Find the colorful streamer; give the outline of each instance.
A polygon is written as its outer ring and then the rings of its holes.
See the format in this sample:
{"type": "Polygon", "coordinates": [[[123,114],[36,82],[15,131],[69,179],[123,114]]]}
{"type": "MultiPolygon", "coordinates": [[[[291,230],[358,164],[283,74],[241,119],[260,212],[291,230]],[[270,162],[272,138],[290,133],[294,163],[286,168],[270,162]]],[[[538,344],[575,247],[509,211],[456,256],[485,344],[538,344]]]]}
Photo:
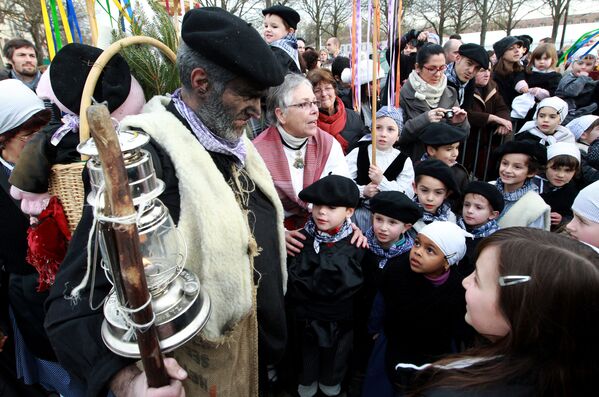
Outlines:
{"type": "MultiPolygon", "coordinates": [[[[77,17],[72,0],[66,0],[68,21],[72,32],[77,32],[78,40],[79,43],[82,43],[82,36],[78,22],[77,17]]],[[[75,40],[75,36],[73,33],[73,40],[75,40]]]]}
{"type": "MultiPolygon", "coordinates": [[[[585,46],[588,42],[594,38],[599,37],[599,29],[595,29],[584,34],[577,40],[575,42],[568,50],[563,53],[558,62],[557,65],[559,65],[563,62],[567,61],[567,62],[571,61],[572,57],[577,51],[585,46]]],[[[588,54],[596,47],[599,42],[594,45],[589,47],[588,51],[586,51],[584,55],[588,54]]]]}
{"type": "Polygon", "coordinates": [[[56,52],[52,35],[52,31],[45,0],[40,0],[42,15],[44,26],[50,61],[54,58],[56,52]]]}
{"type": "Polygon", "coordinates": [[[57,0],[58,9],[60,14],[62,25],[64,30],[67,43],[72,43],[73,39],[71,31],[68,22],[68,20],[62,0],[57,0]]]}
{"type": "Polygon", "coordinates": [[[58,21],[58,14],[56,8],[57,8],[56,4],[56,0],[50,0],[51,10],[51,18],[53,26],[53,29],[54,39],[56,51],[60,51],[62,47],[62,41],[60,31],[60,27],[58,21]]]}

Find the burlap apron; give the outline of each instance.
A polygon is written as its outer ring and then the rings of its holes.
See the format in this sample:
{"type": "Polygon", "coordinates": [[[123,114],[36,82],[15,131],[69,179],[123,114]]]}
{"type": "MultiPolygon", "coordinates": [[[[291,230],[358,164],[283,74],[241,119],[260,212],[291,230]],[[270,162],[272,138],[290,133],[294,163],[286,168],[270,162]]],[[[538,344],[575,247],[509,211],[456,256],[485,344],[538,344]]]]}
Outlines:
{"type": "Polygon", "coordinates": [[[256,310],[256,291],[254,287],[254,298],[251,312],[245,317],[228,333],[220,340],[216,342],[204,339],[200,334],[180,348],[175,351],[174,356],[182,367],[188,372],[188,379],[183,383],[187,396],[194,397],[251,397],[258,396],[258,338],[256,310]]]}

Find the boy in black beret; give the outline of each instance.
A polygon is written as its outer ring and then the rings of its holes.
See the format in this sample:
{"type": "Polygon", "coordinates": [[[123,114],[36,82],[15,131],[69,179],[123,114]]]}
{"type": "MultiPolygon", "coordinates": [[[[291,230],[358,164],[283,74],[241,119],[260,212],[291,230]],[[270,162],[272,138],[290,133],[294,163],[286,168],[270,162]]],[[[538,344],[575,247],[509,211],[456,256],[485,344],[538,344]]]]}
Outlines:
{"type": "Polygon", "coordinates": [[[467,250],[466,255],[467,260],[463,260],[458,268],[463,269],[466,276],[474,270],[474,255],[476,247],[481,239],[491,235],[499,229],[497,219],[504,207],[504,200],[502,195],[494,185],[483,181],[474,181],[469,184],[465,190],[462,212],[462,216],[458,218],[457,223],[460,227],[473,235],[474,239],[466,239],[467,250]],[[462,264],[467,264],[467,266],[462,266],[462,264]]]}
{"type": "MultiPolygon", "coordinates": [[[[383,326],[382,322],[383,310],[372,310],[380,307],[379,303],[373,307],[374,299],[383,300],[378,293],[387,269],[409,261],[409,252],[413,245],[414,241],[411,235],[407,232],[422,215],[422,209],[412,200],[403,193],[396,191],[385,191],[377,194],[370,201],[370,208],[373,213],[373,226],[366,232],[369,248],[362,261],[362,269],[364,276],[364,286],[356,302],[356,331],[355,356],[358,363],[358,369],[364,371],[374,343],[383,347],[385,338],[382,334],[383,326]]],[[[368,387],[370,395],[390,395],[382,390],[392,391],[391,385],[382,366],[380,371],[370,368],[363,387],[368,387]]]]}
{"type": "Polygon", "coordinates": [[[425,152],[420,160],[425,160],[430,158],[441,160],[450,167],[454,175],[455,180],[459,188],[462,190],[466,187],[470,178],[468,172],[457,160],[459,153],[459,147],[461,142],[466,139],[468,134],[462,129],[446,123],[430,123],[422,132],[419,138],[423,143],[425,147],[425,152]]]}
{"type": "Polygon", "coordinates": [[[456,182],[451,168],[441,161],[436,159],[429,159],[419,163],[415,168],[415,180],[413,184],[415,193],[414,201],[423,209],[422,218],[415,223],[410,231],[413,237],[426,225],[435,221],[443,221],[456,222],[456,217],[451,208],[449,200],[450,196],[460,196],[460,190],[456,182]]]}
{"type": "Polygon", "coordinates": [[[306,237],[302,251],[294,257],[288,257],[288,290],[286,295],[289,319],[296,325],[296,340],[291,342],[297,346],[297,353],[301,360],[298,376],[298,394],[303,397],[315,396],[319,388],[326,396],[333,396],[340,393],[353,343],[353,314],[354,296],[361,288],[363,281],[361,266],[364,250],[349,243],[353,230],[350,218],[359,202],[359,190],[351,179],[337,175],[328,175],[299,192],[299,199],[312,204],[312,213],[302,232],[306,237]]]}

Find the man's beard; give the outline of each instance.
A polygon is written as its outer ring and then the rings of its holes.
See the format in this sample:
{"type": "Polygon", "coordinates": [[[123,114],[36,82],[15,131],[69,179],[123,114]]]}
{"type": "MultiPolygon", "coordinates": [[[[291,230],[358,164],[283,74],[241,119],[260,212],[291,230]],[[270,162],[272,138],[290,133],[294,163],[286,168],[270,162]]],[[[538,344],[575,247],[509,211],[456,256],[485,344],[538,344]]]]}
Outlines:
{"type": "Polygon", "coordinates": [[[16,70],[15,68],[15,72],[21,75],[29,77],[35,77],[38,71],[36,67],[30,67],[26,69],[23,67],[21,67],[20,70],[16,70]]]}
{"type": "Polygon", "coordinates": [[[222,90],[214,89],[205,103],[199,106],[195,111],[196,114],[208,129],[217,136],[229,142],[236,142],[240,137],[240,133],[232,127],[236,115],[232,114],[230,110],[225,107],[222,101],[222,90]]]}

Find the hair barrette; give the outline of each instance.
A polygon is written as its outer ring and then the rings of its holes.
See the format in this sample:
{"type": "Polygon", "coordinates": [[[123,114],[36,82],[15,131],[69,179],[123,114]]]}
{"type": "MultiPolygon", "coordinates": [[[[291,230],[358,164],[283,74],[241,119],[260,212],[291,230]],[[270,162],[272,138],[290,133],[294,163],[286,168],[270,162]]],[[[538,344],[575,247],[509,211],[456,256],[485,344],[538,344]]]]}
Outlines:
{"type": "Polygon", "coordinates": [[[531,280],[531,277],[526,275],[509,275],[507,276],[500,276],[498,280],[500,286],[507,286],[525,283],[531,280]]]}

